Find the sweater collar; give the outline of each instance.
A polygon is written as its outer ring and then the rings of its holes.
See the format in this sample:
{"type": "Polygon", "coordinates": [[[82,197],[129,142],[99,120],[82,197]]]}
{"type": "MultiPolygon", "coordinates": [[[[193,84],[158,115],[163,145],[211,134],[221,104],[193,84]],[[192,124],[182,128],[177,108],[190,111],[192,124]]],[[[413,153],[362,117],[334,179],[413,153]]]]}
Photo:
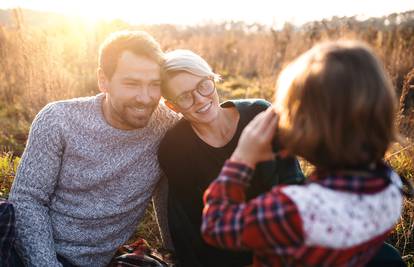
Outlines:
{"type": "Polygon", "coordinates": [[[333,170],[326,170],[316,169],[309,177],[307,183],[316,183],[328,188],[330,188],[334,190],[350,192],[362,194],[373,194],[383,190],[392,182],[391,176],[398,176],[392,169],[383,162],[379,162],[371,166],[355,168],[356,169],[333,170]]]}

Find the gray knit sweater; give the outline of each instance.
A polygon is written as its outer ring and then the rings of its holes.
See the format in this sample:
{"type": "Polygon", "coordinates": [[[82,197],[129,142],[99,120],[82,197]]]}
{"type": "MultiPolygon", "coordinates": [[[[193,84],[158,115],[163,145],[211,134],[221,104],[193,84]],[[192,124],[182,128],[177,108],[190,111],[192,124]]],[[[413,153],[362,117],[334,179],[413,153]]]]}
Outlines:
{"type": "MultiPolygon", "coordinates": [[[[94,97],[82,98],[56,102],[47,105],[36,117],[32,124],[27,145],[11,190],[10,198],[16,209],[17,247],[27,266],[60,266],[56,258],[56,252],[78,266],[105,266],[109,262],[117,247],[123,244],[131,235],[142,217],[161,175],[156,154],[159,143],[164,134],[177,120],[177,116],[162,104],[154,112],[146,128],[128,131],[116,129],[107,124],[103,116],[101,105],[105,95],[101,94],[94,97]]],[[[158,220],[165,221],[165,217],[158,220]]]]}

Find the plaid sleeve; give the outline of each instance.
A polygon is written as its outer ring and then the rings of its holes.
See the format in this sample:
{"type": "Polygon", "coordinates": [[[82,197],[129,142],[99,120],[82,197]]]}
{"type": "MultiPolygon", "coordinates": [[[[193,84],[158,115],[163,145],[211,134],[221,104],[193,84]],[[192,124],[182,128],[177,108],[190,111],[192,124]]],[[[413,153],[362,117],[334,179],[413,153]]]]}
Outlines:
{"type": "Polygon", "coordinates": [[[10,262],[11,251],[14,244],[15,238],[15,218],[14,209],[11,203],[1,199],[0,202],[0,266],[9,266],[10,262]]]}
{"type": "Polygon", "coordinates": [[[212,245],[230,249],[237,249],[268,250],[266,249],[276,250],[277,254],[290,254],[294,252],[295,248],[301,245],[304,239],[301,220],[296,206],[287,196],[280,191],[280,187],[274,187],[273,190],[257,197],[246,203],[245,200],[245,190],[252,176],[253,170],[246,166],[240,163],[234,162],[227,160],[218,178],[209,186],[204,195],[204,204],[202,228],[202,234],[207,243],[212,245]]]}

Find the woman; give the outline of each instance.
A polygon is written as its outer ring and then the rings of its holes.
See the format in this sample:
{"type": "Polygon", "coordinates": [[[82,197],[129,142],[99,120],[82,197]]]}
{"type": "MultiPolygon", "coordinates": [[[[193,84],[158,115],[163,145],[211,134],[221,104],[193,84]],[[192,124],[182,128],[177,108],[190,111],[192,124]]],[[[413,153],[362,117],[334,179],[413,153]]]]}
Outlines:
{"type": "MultiPolygon", "coordinates": [[[[237,145],[239,137],[244,127],[259,113],[268,107],[269,103],[263,100],[244,100],[226,101],[220,105],[215,83],[220,80],[219,75],[215,74],[205,60],[191,51],[185,50],[177,50],[166,54],[166,60],[163,67],[162,76],[163,81],[162,92],[166,105],[173,110],[183,115],[183,119],[167,133],[160,146],[158,157],[162,168],[168,179],[169,186],[168,209],[168,223],[175,252],[181,266],[245,266],[252,263],[252,253],[244,252],[234,252],[218,249],[208,245],[202,240],[200,231],[202,210],[202,194],[207,187],[218,175],[226,159],[230,157],[237,145]]],[[[268,190],[274,185],[280,183],[299,183],[303,181],[303,176],[297,160],[293,158],[266,162],[260,165],[256,173],[260,179],[254,179],[247,193],[247,198],[252,198],[268,190]]]]}

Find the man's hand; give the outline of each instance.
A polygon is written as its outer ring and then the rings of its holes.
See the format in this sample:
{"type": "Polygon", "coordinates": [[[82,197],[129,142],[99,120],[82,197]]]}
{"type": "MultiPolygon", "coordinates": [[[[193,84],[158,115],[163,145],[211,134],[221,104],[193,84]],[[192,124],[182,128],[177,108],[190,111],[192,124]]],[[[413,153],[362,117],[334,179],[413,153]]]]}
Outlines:
{"type": "Polygon", "coordinates": [[[278,123],[278,118],[272,107],[270,107],[265,111],[258,114],[245,128],[242,133],[237,146],[230,159],[236,161],[243,163],[254,169],[258,162],[270,160],[274,159],[275,155],[271,145],[278,123]]]}

